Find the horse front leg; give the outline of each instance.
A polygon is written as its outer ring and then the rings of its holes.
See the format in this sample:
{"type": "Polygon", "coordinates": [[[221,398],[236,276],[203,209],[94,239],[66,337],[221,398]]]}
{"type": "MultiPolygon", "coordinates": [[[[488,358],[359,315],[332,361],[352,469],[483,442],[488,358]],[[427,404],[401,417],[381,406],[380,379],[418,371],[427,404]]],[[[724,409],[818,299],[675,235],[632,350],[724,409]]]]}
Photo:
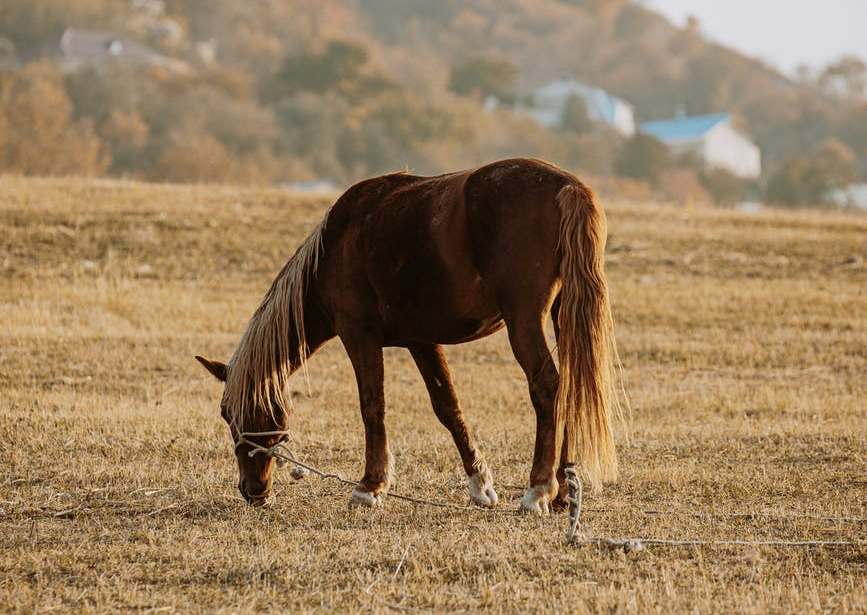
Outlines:
{"type": "Polygon", "coordinates": [[[441,346],[430,344],[413,344],[408,348],[423,378],[430,397],[433,409],[438,419],[450,432],[460,455],[468,480],[470,498],[476,504],[483,507],[494,507],[498,502],[498,495],[494,489],[492,475],[487,465],[477,449],[475,442],[466,425],[456,394],[443,350],[441,346]]]}
{"type": "Polygon", "coordinates": [[[358,387],[361,413],[365,432],[365,469],[363,477],[352,493],[350,504],[368,506],[380,506],[390,485],[392,470],[392,457],[389,450],[384,420],[385,412],[383,358],[382,345],[373,337],[354,336],[341,338],[347,351],[355,373],[358,387]]]}

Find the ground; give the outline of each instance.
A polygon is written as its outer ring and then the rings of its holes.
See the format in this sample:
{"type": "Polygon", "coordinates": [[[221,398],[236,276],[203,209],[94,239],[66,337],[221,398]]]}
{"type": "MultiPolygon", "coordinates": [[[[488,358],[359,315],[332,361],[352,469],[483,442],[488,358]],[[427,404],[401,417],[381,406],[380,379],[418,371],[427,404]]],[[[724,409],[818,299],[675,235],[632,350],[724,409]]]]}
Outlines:
{"type": "MultiPolygon", "coordinates": [[[[501,498],[499,512],[430,509],[388,498],[383,510],[348,510],[349,487],[311,477],[295,483],[282,471],[270,507],[256,510],[240,501],[231,444],[218,410],[221,387],[192,359],[195,353],[227,360],[271,278],[318,220],[329,202],[273,190],[165,186],[82,180],[26,180],[6,177],[0,183],[0,610],[151,611],[459,611],[483,609],[499,612],[864,612],[867,607],[867,450],[867,325],[867,217],[773,211],[755,215],[606,202],[611,234],[607,260],[631,419],[619,432],[621,480],[585,497],[584,535],[643,538],[850,541],[843,547],[660,546],[635,553],[564,544],[565,516],[543,518],[513,515],[528,474],[534,422],[525,384],[503,334],[446,350],[466,414],[491,465],[501,498]]],[[[386,352],[387,422],[396,459],[395,491],[465,504],[466,480],[449,436],[433,417],[422,382],[405,350],[386,352]]],[[[310,360],[310,393],[301,381],[295,382],[294,450],[314,464],[356,479],[362,470],[362,432],[352,371],[339,342],[332,342],[310,360]]]]}

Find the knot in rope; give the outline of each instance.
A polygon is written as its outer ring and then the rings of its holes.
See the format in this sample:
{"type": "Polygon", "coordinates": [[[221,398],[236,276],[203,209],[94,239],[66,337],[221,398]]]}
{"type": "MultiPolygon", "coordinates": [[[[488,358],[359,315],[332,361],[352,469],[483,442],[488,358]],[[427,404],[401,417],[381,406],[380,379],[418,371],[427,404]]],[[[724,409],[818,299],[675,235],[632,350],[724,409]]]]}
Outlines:
{"type": "Polygon", "coordinates": [[[568,489],[567,502],[568,500],[568,518],[569,522],[567,532],[567,543],[572,541],[579,527],[583,493],[583,486],[576,470],[574,466],[570,465],[565,468],[565,478],[568,489]]]}
{"type": "Polygon", "coordinates": [[[245,444],[251,448],[247,453],[248,457],[252,458],[259,454],[274,458],[280,468],[292,463],[293,467],[290,473],[293,479],[298,480],[305,477],[309,473],[307,469],[298,464],[295,454],[286,444],[291,434],[288,430],[273,430],[275,431],[251,432],[241,432],[235,444],[235,452],[241,445],[245,444]],[[266,437],[268,436],[280,436],[278,442],[269,448],[248,439],[252,437],[266,437]]]}

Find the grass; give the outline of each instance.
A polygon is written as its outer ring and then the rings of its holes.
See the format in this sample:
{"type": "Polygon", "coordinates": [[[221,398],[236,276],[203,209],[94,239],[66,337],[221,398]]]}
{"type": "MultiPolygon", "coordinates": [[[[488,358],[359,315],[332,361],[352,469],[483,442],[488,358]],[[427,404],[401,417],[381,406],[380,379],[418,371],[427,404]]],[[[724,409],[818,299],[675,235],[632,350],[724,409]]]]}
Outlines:
{"type": "MultiPolygon", "coordinates": [[[[505,514],[416,508],[392,498],[381,511],[348,510],[348,488],[311,478],[295,483],[280,473],[271,507],[257,511],[240,502],[229,438],[218,411],[220,388],[192,358],[195,353],[226,360],[273,275],[320,218],[328,203],[278,191],[73,180],[30,180],[0,177],[0,611],[373,611],[748,612],[864,612],[867,607],[866,522],[823,517],[867,517],[867,379],[867,218],[854,216],[774,212],[751,216],[718,210],[688,211],[657,206],[608,204],[611,236],[608,263],[625,377],[634,410],[629,437],[620,437],[621,481],[585,498],[584,528],[593,535],[693,539],[846,540],[862,544],[841,548],[656,546],[631,554],[563,543],[566,517],[534,518],[510,514],[528,475],[534,422],[524,380],[503,334],[447,351],[466,414],[492,466],[505,514]]],[[[458,456],[445,430],[435,420],[420,378],[404,350],[386,351],[387,420],[397,464],[396,491],[462,504],[467,498],[458,456]]],[[[297,382],[296,449],[310,462],[352,478],[361,475],[363,438],[352,371],[339,342],[332,342],[311,360],[312,394],[297,382]]]]}

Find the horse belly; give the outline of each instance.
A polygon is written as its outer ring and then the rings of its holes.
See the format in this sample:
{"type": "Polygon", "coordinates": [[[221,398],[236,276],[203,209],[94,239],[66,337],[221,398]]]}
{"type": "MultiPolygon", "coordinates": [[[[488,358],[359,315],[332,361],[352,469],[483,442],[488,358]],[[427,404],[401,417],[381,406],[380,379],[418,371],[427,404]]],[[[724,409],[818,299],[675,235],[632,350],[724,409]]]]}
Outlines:
{"type": "Polygon", "coordinates": [[[394,279],[396,292],[389,293],[389,298],[381,303],[380,308],[385,331],[390,344],[398,345],[415,342],[453,344],[472,340],[492,333],[502,327],[502,320],[494,298],[485,286],[477,272],[431,266],[433,263],[409,262],[403,271],[394,279]]]}

